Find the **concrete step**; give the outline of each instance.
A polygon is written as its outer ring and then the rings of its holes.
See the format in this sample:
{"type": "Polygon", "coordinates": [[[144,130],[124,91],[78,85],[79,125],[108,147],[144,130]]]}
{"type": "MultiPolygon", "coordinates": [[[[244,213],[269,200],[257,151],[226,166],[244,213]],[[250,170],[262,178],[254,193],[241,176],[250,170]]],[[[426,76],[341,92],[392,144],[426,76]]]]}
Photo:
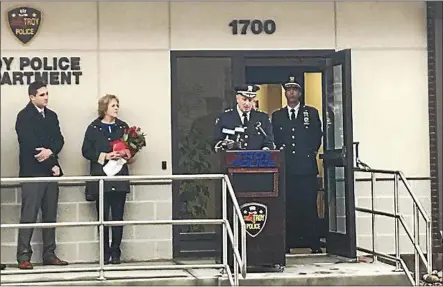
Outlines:
{"type": "MultiPolygon", "coordinates": [[[[364,286],[410,285],[404,272],[396,272],[393,266],[382,263],[368,263],[364,262],[352,263],[344,261],[339,258],[330,256],[308,256],[306,257],[288,258],[286,267],[283,272],[254,273],[248,273],[246,279],[240,279],[240,285],[247,286],[259,285],[282,286],[301,285],[324,286],[328,285],[335,286],[366,285],[364,286]]],[[[94,271],[82,272],[72,272],[50,273],[53,267],[47,266],[36,266],[34,270],[43,270],[49,273],[31,274],[26,274],[26,271],[9,268],[5,271],[15,272],[19,274],[8,274],[4,271],[1,272],[1,286],[11,285],[18,286],[86,286],[161,286],[195,286],[199,285],[214,286],[229,286],[228,278],[218,269],[209,268],[201,269],[173,270],[145,270],[105,271],[106,280],[102,281],[98,280],[99,273],[94,271]]],[[[163,262],[125,263],[126,266],[140,266],[180,264],[212,264],[216,262],[206,260],[176,262],[168,261],[163,262]]],[[[84,267],[89,268],[98,266],[91,264],[73,264],[69,267],[84,267]]]]}

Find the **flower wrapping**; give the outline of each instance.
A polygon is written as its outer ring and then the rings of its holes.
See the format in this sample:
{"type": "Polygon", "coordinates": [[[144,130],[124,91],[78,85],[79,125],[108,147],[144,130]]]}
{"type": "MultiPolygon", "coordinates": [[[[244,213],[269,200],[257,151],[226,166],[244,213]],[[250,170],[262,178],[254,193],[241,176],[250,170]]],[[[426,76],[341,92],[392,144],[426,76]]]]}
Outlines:
{"type": "Polygon", "coordinates": [[[104,172],[109,176],[112,176],[118,173],[122,168],[125,163],[144,147],[146,146],[146,139],[144,134],[139,127],[133,126],[132,127],[125,129],[122,138],[119,140],[115,140],[110,143],[113,152],[117,152],[122,158],[115,160],[110,160],[103,168],[104,172]]]}

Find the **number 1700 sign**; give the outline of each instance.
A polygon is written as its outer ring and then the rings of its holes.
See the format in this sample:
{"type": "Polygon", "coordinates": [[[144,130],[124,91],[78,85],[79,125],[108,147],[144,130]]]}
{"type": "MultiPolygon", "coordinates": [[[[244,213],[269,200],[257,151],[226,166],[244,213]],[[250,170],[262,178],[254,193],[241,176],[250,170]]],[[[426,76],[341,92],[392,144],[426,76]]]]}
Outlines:
{"type": "Polygon", "coordinates": [[[272,20],[269,19],[264,21],[255,19],[253,20],[232,20],[229,24],[232,30],[232,34],[235,35],[240,34],[244,35],[248,33],[249,32],[251,32],[256,35],[264,33],[269,34],[273,34],[276,30],[276,23],[272,20]]]}

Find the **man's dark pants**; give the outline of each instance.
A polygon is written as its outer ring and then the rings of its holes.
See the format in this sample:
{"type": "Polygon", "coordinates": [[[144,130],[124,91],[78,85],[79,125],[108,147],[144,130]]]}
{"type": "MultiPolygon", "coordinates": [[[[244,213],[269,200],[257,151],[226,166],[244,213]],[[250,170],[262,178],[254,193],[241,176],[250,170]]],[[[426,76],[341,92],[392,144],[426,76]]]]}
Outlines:
{"type": "Polygon", "coordinates": [[[318,184],[317,179],[317,175],[297,175],[286,173],[286,236],[287,248],[291,248],[295,247],[296,237],[303,236],[309,244],[311,248],[316,249],[320,247],[320,237],[318,231],[320,227],[317,212],[317,189],[318,184]]]}
{"type": "MultiPolygon", "coordinates": [[[[42,210],[42,222],[47,223],[56,223],[59,192],[58,183],[54,182],[49,183],[23,183],[21,189],[21,197],[22,201],[21,208],[21,216],[20,223],[35,223],[40,209],[42,210]]],[[[17,252],[17,258],[18,262],[26,261],[30,261],[32,254],[32,249],[30,243],[33,232],[33,228],[26,228],[22,229],[19,229],[17,252]]],[[[51,260],[55,254],[54,253],[56,247],[55,238],[55,228],[42,228],[43,246],[43,261],[51,260]]]]}

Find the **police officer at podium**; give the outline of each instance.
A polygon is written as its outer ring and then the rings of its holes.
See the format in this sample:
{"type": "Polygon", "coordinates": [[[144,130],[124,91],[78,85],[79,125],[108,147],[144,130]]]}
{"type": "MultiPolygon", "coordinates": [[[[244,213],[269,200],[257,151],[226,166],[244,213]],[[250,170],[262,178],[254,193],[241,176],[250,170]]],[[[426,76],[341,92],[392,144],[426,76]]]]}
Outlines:
{"type": "Polygon", "coordinates": [[[252,150],[267,150],[274,149],[274,138],[272,128],[268,114],[253,109],[254,100],[259,89],[258,85],[243,85],[235,88],[237,105],[234,108],[225,110],[215,121],[214,138],[214,150],[217,152],[223,150],[239,149],[252,150]]]}
{"type": "Polygon", "coordinates": [[[316,155],[321,144],[322,132],[318,109],[305,105],[300,102],[300,98],[302,94],[302,87],[295,81],[295,77],[291,76],[283,85],[288,105],[272,113],[272,123],[275,139],[276,148],[285,151],[286,173],[286,251],[289,252],[290,248],[294,246],[295,238],[301,235],[309,243],[312,253],[321,253],[319,230],[319,222],[317,214],[317,190],[318,184],[317,180],[318,170],[316,155]]]}

